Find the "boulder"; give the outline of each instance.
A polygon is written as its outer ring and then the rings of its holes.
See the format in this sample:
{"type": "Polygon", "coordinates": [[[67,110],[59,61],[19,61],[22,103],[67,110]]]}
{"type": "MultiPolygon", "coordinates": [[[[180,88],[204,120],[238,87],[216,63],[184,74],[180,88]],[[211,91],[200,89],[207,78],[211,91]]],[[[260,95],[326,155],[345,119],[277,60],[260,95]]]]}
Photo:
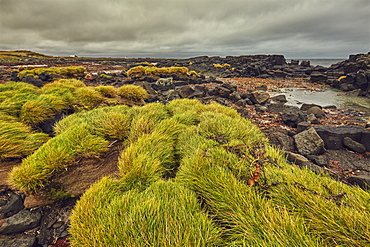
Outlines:
{"type": "Polygon", "coordinates": [[[37,211],[38,210],[32,211],[30,211],[25,209],[6,219],[2,225],[0,227],[0,234],[10,234],[23,232],[27,230],[32,229],[38,225],[40,221],[41,217],[41,212],[37,211]]]}
{"type": "Polygon", "coordinates": [[[272,131],[268,133],[267,134],[269,139],[271,143],[272,144],[286,151],[295,151],[295,148],[294,139],[290,136],[281,132],[272,131]]]}
{"type": "Polygon", "coordinates": [[[290,152],[286,152],[288,161],[293,163],[301,167],[305,167],[319,174],[322,173],[322,168],[309,161],[307,158],[299,154],[294,153],[290,152]]]}
{"type": "Polygon", "coordinates": [[[281,113],[281,115],[282,119],[285,124],[292,127],[297,127],[298,122],[299,123],[307,120],[307,114],[295,107],[290,107],[286,109],[281,113]]]}
{"type": "Polygon", "coordinates": [[[300,66],[306,67],[310,67],[310,61],[308,60],[303,60],[302,62],[301,60],[300,66]]]}
{"type": "Polygon", "coordinates": [[[225,87],[221,87],[223,86],[217,88],[217,92],[216,96],[218,96],[224,98],[229,98],[229,96],[233,91],[225,87]]]}
{"type": "Polygon", "coordinates": [[[370,130],[365,130],[362,132],[362,136],[360,142],[366,149],[368,153],[369,151],[370,153],[370,130]]]}
{"type": "Polygon", "coordinates": [[[360,143],[355,141],[349,137],[344,137],[343,139],[343,143],[344,147],[348,148],[348,149],[358,153],[362,153],[366,152],[366,148],[360,143]]]}
{"type": "Polygon", "coordinates": [[[242,117],[247,118],[249,114],[248,110],[242,108],[238,108],[237,111],[242,117]]]}
{"type": "Polygon", "coordinates": [[[315,107],[315,106],[320,108],[321,109],[323,108],[319,105],[315,104],[311,104],[303,103],[300,108],[300,110],[305,111],[309,110],[310,108],[315,107]]]}
{"type": "Polygon", "coordinates": [[[182,97],[180,98],[190,98],[195,92],[195,90],[190,86],[184,86],[177,88],[177,90],[178,94],[182,97]]]}
{"type": "Polygon", "coordinates": [[[0,197],[0,219],[6,218],[11,216],[17,213],[21,210],[23,209],[23,200],[21,196],[13,192],[9,191],[4,191],[0,197]]]}
{"type": "Polygon", "coordinates": [[[36,236],[33,234],[18,234],[14,235],[0,235],[0,247],[31,247],[35,246],[36,242],[36,236]]]}
{"type": "Polygon", "coordinates": [[[313,129],[312,127],[307,130],[304,131],[297,134],[293,137],[295,142],[299,153],[303,155],[317,155],[322,154],[326,151],[324,146],[324,142],[321,138],[317,133],[314,128],[313,129]]]}
{"type": "Polygon", "coordinates": [[[278,95],[271,97],[271,101],[272,100],[276,102],[282,103],[286,103],[287,101],[286,97],[283,93],[283,95],[278,95]]]}
{"type": "Polygon", "coordinates": [[[349,125],[347,126],[314,126],[314,128],[318,134],[323,140],[325,144],[326,149],[330,149],[335,150],[343,149],[343,141],[344,137],[349,137],[355,141],[361,143],[362,137],[364,131],[364,127],[356,125],[349,125]]]}
{"type": "Polygon", "coordinates": [[[311,127],[311,123],[309,122],[301,122],[297,124],[297,132],[301,132],[306,130],[310,128],[311,127]]]}
{"type": "Polygon", "coordinates": [[[325,114],[318,106],[314,106],[310,108],[306,111],[311,114],[311,113],[315,115],[316,118],[322,118],[326,115],[325,114]]]}
{"type": "Polygon", "coordinates": [[[370,190],[370,176],[368,175],[361,175],[357,176],[354,176],[347,178],[347,181],[348,183],[353,185],[357,185],[362,188],[366,190],[370,190]]]}
{"type": "Polygon", "coordinates": [[[308,159],[310,160],[319,166],[323,167],[328,166],[329,159],[327,155],[308,155],[308,159]]]}
{"type": "Polygon", "coordinates": [[[311,123],[312,124],[318,124],[320,123],[316,116],[314,115],[316,114],[310,113],[312,114],[308,114],[307,117],[307,122],[311,123]]]}
{"type": "Polygon", "coordinates": [[[268,94],[267,92],[260,90],[259,90],[252,92],[251,96],[252,95],[251,99],[253,103],[258,104],[263,104],[267,102],[270,98],[269,92],[268,94]]]}

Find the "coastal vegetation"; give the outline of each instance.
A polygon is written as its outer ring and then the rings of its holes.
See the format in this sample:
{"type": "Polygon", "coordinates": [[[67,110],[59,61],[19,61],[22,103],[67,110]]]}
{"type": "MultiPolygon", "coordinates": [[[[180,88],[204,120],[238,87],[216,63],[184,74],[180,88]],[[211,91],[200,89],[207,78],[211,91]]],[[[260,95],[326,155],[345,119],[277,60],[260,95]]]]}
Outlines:
{"type": "Polygon", "coordinates": [[[27,76],[31,76],[37,78],[42,73],[46,73],[50,75],[58,75],[63,76],[69,78],[82,77],[86,71],[85,67],[79,66],[71,66],[67,67],[60,67],[40,68],[31,68],[33,69],[23,68],[18,74],[18,79],[22,79],[27,76]]]}
{"type": "Polygon", "coordinates": [[[334,180],[324,174],[319,174],[290,165],[279,151],[270,145],[259,129],[232,109],[217,104],[203,105],[196,100],[175,100],[165,106],[156,103],[130,109],[132,118],[131,128],[138,127],[133,122],[138,114],[144,116],[148,126],[139,132],[132,129],[124,140],[125,148],[122,152],[119,161],[119,177],[107,177],[92,186],[81,198],[74,209],[71,219],[72,246],[142,246],[146,245],[161,246],[333,246],[364,246],[370,239],[369,226],[365,219],[369,219],[369,193],[355,187],[350,187],[334,180]],[[151,116],[156,117],[153,122],[151,116]]]}
{"type": "Polygon", "coordinates": [[[40,128],[41,124],[53,120],[56,116],[60,116],[74,112],[84,111],[107,105],[118,104],[123,101],[129,105],[142,104],[142,102],[147,96],[146,90],[138,86],[128,85],[117,89],[111,86],[87,87],[82,81],[75,79],[60,79],[53,82],[45,84],[42,89],[27,83],[11,81],[0,85],[0,107],[1,143],[1,158],[21,158],[25,157],[38,149],[42,144],[48,140],[48,135],[43,133],[40,128]]]}
{"type": "Polygon", "coordinates": [[[137,76],[147,76],[151,75],[151,76],[155,75],[166,74],[170,75],[171,74],[179,74],[186,75],[189,71],[187,67],[165,67],[145,66],[137,66],[130,69],[126,72],[128,77],[137,76]]]}
{"type": "MultiPolygon", "coordinates": [[[[27,83],[10,81],[0,85],[0,162],[17,160],[19,164],[10,171],[9,181],[13,188],[26,194],[57,200],[80,196],[68,221],[68,238],[72,246],[318,246],[366,246],[370,241],[370,192],[355,186],[351,186],[335,180],[323,171],[314,171],[289,163],[285,154],[273,146],[257,126],[233,109],[217,103],[203,104],[195,99],[180,99],[144,104],[149,95],[145,89],[133,84],[114,86],[103,85],[92,87],[74,78],[83,76],[76,67],[52,67],[50,71],[30,67],[18,72],[19,79],[28,76],[37,77],[44,72],[55,77],[40,88],[27,83]],[[74,194],[59,176],[64,175],[68,181],[68,172],[76,168],[82,170],[91,162],[99,163],[99,169],[103,169],[107,164],[104,160],[114,148],[115,159],[108,165],[116,166],[90,186],[84,194],[74,194]],[[43,132],[42,127],[49,124],[54,131],[49,135],[43,132]]],[[[185,67],[155,67],[153,63],[139,62],[125,74],[134,82],[136,76],[143,77],[150,76],[155,79],[175,75],[200,76],[196,71],[190,71],[185,67]]],[[[229,64],[213,64],[213,68],[229,68],[229,64]]],[[[49,227],[55,232],[60,229],[53,226],[49,227]]],[[[110,79],[102,74],[98,79],[110,79]]],[[[78,177],[77,186],[83,185],[78,177]]],[[[273,81],[275,86],[282,82],[273,81]]],[[[213,71],[234,71],[230,69],[213,71]]],[[[346,76],[337,78],[343,81],[346,76]]],[[[239,86],[245,85],[240,81],[239,86]]]]}

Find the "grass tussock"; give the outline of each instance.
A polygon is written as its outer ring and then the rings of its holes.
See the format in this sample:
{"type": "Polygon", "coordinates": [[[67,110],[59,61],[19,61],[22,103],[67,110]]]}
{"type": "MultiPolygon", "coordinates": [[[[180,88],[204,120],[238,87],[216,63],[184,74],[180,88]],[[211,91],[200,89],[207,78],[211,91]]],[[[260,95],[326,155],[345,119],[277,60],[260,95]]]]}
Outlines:
{"type": "Polygon", "coordinates": [[[117,91],[115,87],[111,86],[96,86],[98,87],[94,87],[94,91],[95,90],[101,93],[104,97],[111,98],[115,98],[117,95],[117,91]]]}
{"type": "Polygon", "coordinates": [[[30,127],[22,123],[16,121],[10,117],[1,117],[0,122],[0,159],[13,158],[20,158],[29,155],[39,148],[39,147],[49,139],[47,135],[42,133],[33,133],[30,127]]]}
{"type": "Polygon", "coordinates": [[[54,174],[57,171],[65,168],[73,161],[75,157],[80,156],[91,157],[98,156],[106,150],[108,146],[108,141],[101,137],[93,134],[90,128],[87,124],[80,124],[51,139],[32,154],[22,161],[21,166],[15,167],[10,174],[10,182],[19,189],[26,192],[34,192],[39,189],[44,187],[48,184],[49,180],[54,174]]]}
{"type": "Polygon", "coordinates": [[[145,89],[141,87],[136,85],[128,84],[129,85],[124,85],[118,88],[117,91],[117,95],[122,98],[126,100],[137,102],[144,100],[148,98],[148,94],[146,90],[145,89]]]}
{"type": "Polygon", "coordinates": [[[241,117],[233,110],[216,104],[205,106],[194,100],[176,100],[165,106],[150,104],[142,108],[136,107],[130,109],[132,121],[126,144],[119,161],[120,179],[105,178],[90,188],[77,204],[71,219],[72,245],[77,246],[117,246],[121,245],[136,246],[366,246],[370,239],[369,224],[369,192],[340,183],[323,174],[319,175],[308,170],[289,165],[284,157],[279,151],[268,144],[267,140],[255,126],[241,117]],[[253,186],[248,185],[248,181],[255,176],[257,164],[261,171],[253,186]],[[171,171],[171,176],[166,176],[167,171],[171,171]],[[152,122],[148,121],[151,117],[156,119],[152,122]]]}

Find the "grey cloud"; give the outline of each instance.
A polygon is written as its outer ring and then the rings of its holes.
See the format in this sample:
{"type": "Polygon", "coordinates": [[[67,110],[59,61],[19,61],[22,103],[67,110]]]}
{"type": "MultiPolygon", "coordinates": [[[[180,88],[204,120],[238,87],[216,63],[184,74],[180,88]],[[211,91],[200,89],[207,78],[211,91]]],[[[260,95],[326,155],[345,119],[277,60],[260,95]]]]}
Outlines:
{"type": "Polygon", "coordinates": [[[55,55],[69,53],[89,55],[120,55],[131,54],[159,56],[213,55],[233,55],[263,53],[271,53],[302,57],[313,56],[345,57],[349,54],[369,51],[370,37],[369,17],[370,7],[367,0],[328,0],[324,1],[314,0],[231,0],[227,1],[213,0],[117,0],[102,1],[95,0],[0,0],[0,49],[28,49],[55,55]]]}

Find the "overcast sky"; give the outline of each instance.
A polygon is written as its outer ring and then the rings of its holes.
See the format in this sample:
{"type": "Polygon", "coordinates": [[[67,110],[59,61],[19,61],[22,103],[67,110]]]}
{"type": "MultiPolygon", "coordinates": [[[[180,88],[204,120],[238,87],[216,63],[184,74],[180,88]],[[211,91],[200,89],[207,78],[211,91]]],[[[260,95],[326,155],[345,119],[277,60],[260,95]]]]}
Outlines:
{"type": "Polygon", "coordinates": [[[26,49],[51,55],[64,55],[75,54],[80,56],[161,57],[189,57],[203,55],[214,56],[260,54],[283,54],[287,58],[348,58],[348,54],[367,53],[370,49],[370,0],[0,0],[0,50],[26,49]]]}

